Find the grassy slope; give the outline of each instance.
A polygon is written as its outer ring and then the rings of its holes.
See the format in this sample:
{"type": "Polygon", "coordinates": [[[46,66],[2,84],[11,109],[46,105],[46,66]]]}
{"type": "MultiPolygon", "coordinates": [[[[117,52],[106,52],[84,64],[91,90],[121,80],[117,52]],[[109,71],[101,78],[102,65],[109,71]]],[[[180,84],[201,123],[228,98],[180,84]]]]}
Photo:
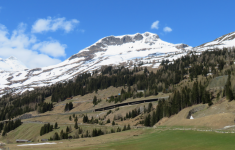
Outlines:
{"type": "Polygon", "coordinates": [[[6,134],[8,135],[5,138],[1,137],[0,139],[5,141],[9,140],[9,142],[15,142],[16,139],[22,139],[22,137],[24,137],[23,139],[36,140],[32,138],[35,137],[39,135],[41,126],[43,125],[41,124],[26,124],[19,126],[19,127],[12,131],[6,134]]]}
{"type": "MultiPolygon", "coordinates": [[[[25,123],[14,130],[6,134],[8,135],[4,137],[0,136],[0,141],[8,143],[15,143],[16,139],[24,139],[29,140],[35,142],[41,141],[41,139],[48,139],[53,136],[56,131],[59,135],[61,131],[61,130],[66,131],[66,127],[69,126],[67,127],[71,126],[72,130],[72,132],[68,134],[74,136],[75,134],[76,129],[74,129],[74,123],[72,124],[59,124],[58,127],[60,128],[56,129],[52,129],[54,130],[50,132],[41,136],[40,135],[40,131],[41,127],[45,124],[39,123],[25,123]]],[[[87,129],[88,130],[90,134],[94,128],[98,129],[102,129],[102,131],[106,132],[110,132],[112,127],[115,131],[117,128],[117,126],[107,126],[91,125],[87,124],[89,125],[78,125],[83,129],[84,133],[87,129]]]]}
{"type": "Polygon", "coordinates": [[[45,124],[30,123],[28,123],[20,126],[16,129],[8,133],[6,137],[4,137],[0,136],[0,140],[6,142],[8,141],[12,143],[15,143],[16,139],[25,139],[30,140],[36,142],[39,140],[47,138],[45,139],[47,139],[51,137],[56,132],[61,133],[59,132],[63,129],[65,131],[67,126],[65,125],[59,125],[60,128],[59,129],[55,129],[51,132],[42,136],[40,136],[40,131],[41,127],[45,124]]]}

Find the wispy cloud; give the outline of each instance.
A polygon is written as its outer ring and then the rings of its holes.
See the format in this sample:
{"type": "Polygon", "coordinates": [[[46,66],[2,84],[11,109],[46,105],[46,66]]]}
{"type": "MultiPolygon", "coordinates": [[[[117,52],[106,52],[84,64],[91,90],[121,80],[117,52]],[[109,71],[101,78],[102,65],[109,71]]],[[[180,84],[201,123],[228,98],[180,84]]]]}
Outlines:
{"type": "Polygon", "coordinates": [[[159,27],[159,21],[158,20],[154,22],[153,22],[151,26],[151,29],[158,29],[159,27]]]}
{"type": "Polygon", "coordinates": [[[169,27],[164,27],[163,31],[166,32],[172,32],[172,29],[169,27]]]}
{"type": "Polygon", "coordinates": [[[54,32],[55,31],[60,29],[65,31],[67,33],[73,30],[76,26],[77,24],[78,26],[79,22],[77,19],[73,19],[68,21],[67,22],[65,17],[60,18],[56,18],[52,19],[51,17],[47,17],[46,19],[38,19],[34,24],[32,27],[32,32],[35,33],[40,33],[50,31],[54,32]]]}

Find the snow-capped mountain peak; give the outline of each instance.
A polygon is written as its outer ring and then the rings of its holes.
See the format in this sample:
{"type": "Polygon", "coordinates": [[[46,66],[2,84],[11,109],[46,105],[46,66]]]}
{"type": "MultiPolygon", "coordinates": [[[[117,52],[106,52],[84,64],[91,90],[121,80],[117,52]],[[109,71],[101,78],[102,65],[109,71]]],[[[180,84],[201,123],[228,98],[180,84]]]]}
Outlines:
{"type": "Polygon", "coordinates": [[[102,38],[90,46],[85,48],[59,64],[42,68],[38,68],[27,70],[23,70],[27,67],[18,67],[20,66],[16,58],[12,57],[5,60],[0,59],[0,69],[7,64],[15,64],[12,66],[19,66],[14,68],[9,66],[13,70],[21,68],[22,71],[13,72],[9,71],[0,71],[0,95],[2,95],[11,89],[13,89],[14,93],[21,93],[27,90],[33,90],[35,87],[46,86],[59,82],[62,82],[66,80],[72,79],[79,74],[87,72],[92,72],[95,70],[99,70],[102,66],[107,65],[117,66],[121,65],[127,68],[132,68],[136,65],[140,64],[144,67],[148,67],[157,68],[164,59],[168,59],[171,63],[175,59],[176,59],[188,54],[188,52],[195,51],[199,53],[202,51],[212,48],[217,48],[230,47],[235,46],[235,32],[222,36],[213,41],[194,48],[182,43],[180,44],[174,44],[166,42],[160,39],[160,37],[154,33],[146,32],[141,34],[137,33],[132,35],[110,36],[102,38]]]}
{"type": "Polygon", "coordinates": [[[147,32],[146,32],[142,34],[138,33],[133,35],[113,36],[109,36],[101,39],[92,45],[82,50],[78,53],[70,57],[69,60],[71,60],[75,58],[80,58],[84,57],[85,60],[89,60],[101,58],[105,58],[107,59],[115,55],[122,59],[113,59],[112,57],[112,61],[105,61],[109,64],[115,64],[119,63],[124,60],[130,60],[136,57],[141,57],[146,56],[149,54],[159,52],[157,53],[161,53],[176,52],[188,47],[185,43],[183,47],[178,44],[177,45],[163,41],[160,39],[158,35],[153,33],[147,32]],[[120,57],[120,53],[121,55],[123,57],[120,57]],[[115,62],[113,61],[118,60],[115,62]]]}
{"type": "Polygon", "coordinates": [[[102,38],[92,45],[85,48],[59,64],[42,68],[28,69],[19,62],[16,58],[12,57],[4,60],[0,58],[0,69],[4,70],[7,68],[13,71],[0,71],[0,95],[3,95],[10,91],[14,91],[15,94],[19,94],[27,90],[32,90],[36,87],[47,86],[58,82],[62,82],[66,80],[72,79],[79,74],[101,69],[102,66],[107,65],[117,66],[121,65],[127,68],[132,68],[136,65],[142,65],[142,67],[148,67],[157,68],[160,64],[162,60],[167,59],[172,62],[176,59],[188,54],[188,52],[195,51],[199,53],[202,51],[213,48],[231,47],[235,46],[235,32],[222,36],[211,42],[203,44],[197,47],[193,48],[185,44],[174,44],[166,42],[160,39],[158,35],[150,32],[138,33],[132,35],[110,36],[102,38]],[[15,71],[18,69],[22,70],[24,71],[15,71]]]}
{"type": "Polygon", "coordinates": [[[7,71],[21,71],[25,69],[27,69],[27,67],[15,57],[12,56],[6,59],[4,59],[0,58],[0,70],[7,71]]]}
{"type": "MultiPolygon", "coordinates": [[[[100,68],[105,65],[110,65],[114,66],[123,65],[126,67],[131,68],[140,63],[140,62],[144,62],[144,66],[154,67],[158,67],[163,59],[167,59],[172,60],[182,56],[186,54],[187,49],[193,48],[185,44],[174,44],[166,42],[161,40],[158,35],[150,32],[146,32],[142,34],[138,33],[132,35],[112,36],[105,37],[99,40],[92,45],[80,51],[61,63],[56,65],[46,67],[20,71],[14,72],[10,72],[2,71],[0,74],[0,93],[4,94],[9,89],[14,89],[15,93],[21,93],[27,90],[31,90],[36,87],[49,85],[66,80],[71,79],[80,74],[86,72],[92,72],[92,71],[100,68]]],[[[5,60],[1,60],[1,62],[12,62],[8,64],[13,64],[17,67],[17,58],[12,57],[5,60]]],[[[21,67],[21,68],[26,69],[26,67],[21,67]]],[[[19,64],[17,68],[20,68],[19,64]]]]}
{"type": "MultiPolygon", "coordinates": [[[[160,37],[156,34],[148,32],[146,32],[142,34],[138,33],[131,35],[114,36],[113,35],[111,36],[105,37],[96,42],[95,44],[102,44],[107,46],[114,45],[121,45],[127,43],[143,40],[143,39],[149,41],[151,40],[156,41],[160,37]]],[[[92,47],[94,45],[93,43],[92,47]]]]}

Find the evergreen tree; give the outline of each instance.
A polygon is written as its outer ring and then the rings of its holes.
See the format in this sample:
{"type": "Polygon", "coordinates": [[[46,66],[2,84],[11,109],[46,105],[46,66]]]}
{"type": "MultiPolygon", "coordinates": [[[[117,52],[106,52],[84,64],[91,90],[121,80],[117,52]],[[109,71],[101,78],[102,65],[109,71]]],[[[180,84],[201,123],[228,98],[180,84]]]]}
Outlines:
{"type": "Polygon", "coordinates": [[[156,114],[154,110],[152,117],[151,115],[151,119],[150,126],[153,126],[156,122],[156,114]]]}
{"type": "Polygon", "coordinates": [[[5,136],[6,135],[6,131],[4,130],[2,134],[2,136],[5,136]]]}
{"type": "Polygon", "coordinates": [[[127,112],[126,114],[126,118],[129,118],[129,114],[127,112]]]}
{"type": "Polygon", "coordinates": [[[121,129],[118,127],[116,132],[121,132],[121,129]]]}
{"type": "Polygon", "coordinates": [[[64,139],[64,134],[63,130],[61,130],[60,135],[60,139],[64,139]]]}
{"type": "Polygon", "coordinates": [[[44,133],[44,127],[41,127],[40,134],[41,137],[44,133]]]}
{"type": "MultiPolygon", "coordinates": [[[[88,123],[89,121],[88,117],[89,116],[85,115],[83,117],[83,123],[88,123]]],[[[76,120],[77,120],[77,119],[76,118],[76,120]]]]}
{"type": "Polygon", "coordinates": [[[77,115],[74,120],[75,122],[78,121],[77,115]]]}
{"type": "Polygon", "coordinates": [[[126,130],[126,126],[125,124],[122,131],[125,131],[126,130]]]}
{"type": "Polygon", "coordinates": [[[54,140],[60,140],[58,133],[56,132],[53,137],[54,140]]]}
{"type": "Polygon", "coordinates": [[[50,125],[50,131],[54,130],[53,129],[53,125],[50,125]]]}
{"type": "Polygon", "coordinates": [[[58,127],[58,125],[56,121],[54,128],[55,127],[56,130],[58,127]]]}
{"type": "Polygon", "coordinates": [[[66,132],[67,134],[69,131],[69,129],[67,125],[66,132]]]}
{"type": "Polygon", "coordinates": [[[73,108],[73,103],[71,101],[69,104],[69,110],[72,110],[73,108]]]}
{"type": "Polygon", "coordinates": [[[148,108],[148,113],[151,111],[152,107],[152,103],[149,103],[148,108]]]}
{"type": "Polygon", "coordinates": [[[225,90],[226,98],[230,101],[234,99],[233,94],[231,88],[231,83],[230,79],[231,81],[231,76],[229,75],[225,86],[225,90]]]}
{"type": "Polygon", "coordinates": [[[132,129],[130,128],[130,124],[128,124],[127,129],[128,130],[132,129]]]}
{"type": "Polygon", "coordinates": [[[93,99],[93,104],[96,105],[97,103],[97,97],[95,95],[93,99]]]}
{"type": "Polygon", "coordinates": [[[44,134],[51,132],[53,128],[53,125],[50,125],[50,123],[46,124],[44,124],[41,128],[40,132],[40,136],[42,136],[44,134]]]}
{"type": "Polygon", "coordinates": [[[66,103],[64,111],[69,111],[73,109],[73,103],[71,102],[67,103],[66,103]]]}
{"type": "Polygon", "coordinates": [[[113,129],[111,129],[111,133],[115,133],[115,130],[113,129]]]}
{"type": "Polygon", "coordinates": [[[145,126],[150,126],[150,114],[147,115],[149,116],[146,116],[144,123],[145,126]]]}
{"type": "Polygon", "coordinates": [[[74,128],[77,129],[78,129],[78,124],[76,120],[74,128]]]}

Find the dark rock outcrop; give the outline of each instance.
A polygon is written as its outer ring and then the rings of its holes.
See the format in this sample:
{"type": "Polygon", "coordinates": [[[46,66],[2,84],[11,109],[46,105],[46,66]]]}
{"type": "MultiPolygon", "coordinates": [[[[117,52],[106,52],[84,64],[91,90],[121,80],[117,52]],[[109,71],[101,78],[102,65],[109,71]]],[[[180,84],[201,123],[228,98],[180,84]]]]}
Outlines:
{"type": "Polygon", "coordinates": [[[181,45],[177,45],[176,48],[180,49],[188,47],[188,45],[186,44],[179,44],[181,45]]]}
{"type": "Polygon", "coordinates": [[[190,119],[190,118],[192,115],[193,114],[204,109],[206,106],[207,105],[202,105],[197,107],[196,107],[189,111],[189,112],[186,118],[189,119],[190,119]]]}
{"type": "Polygon", "coordinates": [[[143,36],[140,34],[138,34],[134,36],[134,38],[137,42],[138,41],[143,39],[143,36]]]}

